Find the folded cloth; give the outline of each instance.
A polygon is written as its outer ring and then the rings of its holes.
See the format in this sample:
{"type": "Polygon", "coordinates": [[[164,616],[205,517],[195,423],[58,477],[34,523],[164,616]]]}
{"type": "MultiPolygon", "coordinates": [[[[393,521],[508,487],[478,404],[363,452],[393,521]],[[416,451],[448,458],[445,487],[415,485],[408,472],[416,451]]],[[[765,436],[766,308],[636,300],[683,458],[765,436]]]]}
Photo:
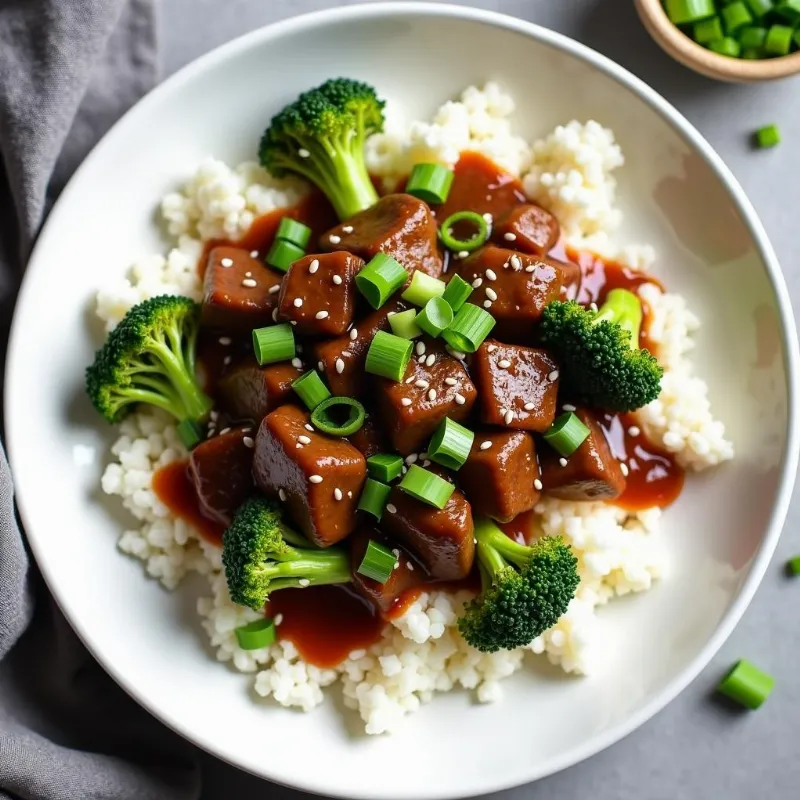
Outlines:
{"type": "MultiPolygon", "coordinates": [[[[3,447],[0,441],[0,798],[23,798],[33,800],[181,800],[199,797],[199,769],[195,750],[143,711],[101,670],[75,636],[52,601],[27,554],[13,504],[13,487],[3,447]]],[[[50,205],[77,164],[109,126],[156,81],[154,0],[0,0],[0,376],[14,299],[34,238],[50,205]]]]}

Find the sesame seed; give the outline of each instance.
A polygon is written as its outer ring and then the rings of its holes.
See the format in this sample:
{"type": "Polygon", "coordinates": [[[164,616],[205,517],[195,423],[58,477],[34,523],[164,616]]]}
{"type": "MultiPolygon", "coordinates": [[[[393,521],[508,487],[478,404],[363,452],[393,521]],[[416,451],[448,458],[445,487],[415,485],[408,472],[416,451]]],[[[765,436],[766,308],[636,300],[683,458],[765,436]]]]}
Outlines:
{"type": "Polygon", "coordinates": [[[343,359],[337,358],[335,363],[335,367],[337,374],[342,374],[345,368],[345,365],[343,359]]]}
{"type": "Polygon", "coordinates": [[[298,442],[296,445],[296,449],[302,449],[303,447],[303,445],[302,444],[298,442]]]}
{"type": "Polygon", "coordinates": [[[407,385],[412,383],[415,381],[415,377],[413,375],[406,379],[404,383],[407,385]]]}
{"type": "Polygon", "coordinates": [[[281,488],[280,490],[279,488],[279,496],[280,500],[285,502],[287,498],[286,495],[285,491],[281,488]]]}
{"type": "Polygon", "coordinates": [[[305,445],[307,445],[311,443],[311,438],[305,435],[301,435],[299,436],[298,437],[298,441],[305,445]]]}
{"type": "Polygon", "coordinates": [[[492,301],[496,301],[498,298],[497,292],[489,287],[487,287],[485,291],[487,298],[492,301]]]}
{"type": "Polygon", "coordinates": [[[506,359],[502,359],[498,361],[498,367],[502,369],[506,369],[510,367],[512,363],[508,360],[506,359]]]}
{"type": "Polygon", "coordinates": [[[483,307],[487,309],[491,308],[492,304],[493,303],[489,300],[485,300],[483,304],[483,307]]]}
{"type": "Polygon", "coordinates": [[[515,236],[517,235],[512,232],[508,232],[504,234],[504,239],[507,241],[515,241],[517,237],[515,236]]]}
{"type": "Polygon", "coordinates": [[[490,353],[494,352],[497,349],[495,344],[489,344],[487,347],[487,352],[490,353]]]}
{"type": "Polygon", "coordinates": [[[245,273],[245,277],[252,277],[252,272],[249,271],[245,273]]]}
{"type": "Polygon", "coordinates": [[[416,380],[414,385],[418,388],[425,390],[429,388],[429,382],[425,380],[421,379],[417,380],[416,380]]]}
{"type": "Polygon", "coordinates": [[[575,406],[571,404],[563,404],[561,408],[565,411],[576,411],[576,406],[575,406]]]}
{"type": "Polygon", "coordinates": [[[453,378],[449,377],[444,379],[444,381],[446,385],[451,386],[456,386],[459,382],[453,378]]]}
{"type": "Polygon", "coordinates": [[[215,422],[218,418],[219,414],[220,413],[214,410],[213,409],[210,413],[210,419],[215,422]]]}
{"type": "Polygon", "coordinates": [[[259,251],[257,250],[254,250],[250,251],[250,256],[253,258],[258,258],[259,256],[259,251]]]}
{"type": "Polygon", "coordinates": [[[279,283],[269,288],[268,293],[271,294],[275,294],[279,292],[281,287],[279,283]]]}
{"type": "Polygon", "coordinates": [[[352,491],[348,491],[347,494],[348,498],[352,499],[353,497],[353,493],[352,491]]]}
{"type": "Polygon", "coordinates": [[[341,285],[343,282],[342,277],[338,275],[333,275],[332,279],[334,284],[337,285],[341,285]]]}
{"type": "Polygon", "coordinates": [[[473,288],[478,288],[482,285],[483,281],[481,278],[476,278],[471,284],[473,288]]]}
{"type": "Polygon", "coordinates": [[[387,313],[387,318],[393,316],[398,312],[395,311],[391,311],[387,313]]]}
{"type": "Polygon", "coordinates": [[[273,621],[275,626],[279,626],[283,622],[284,618],[283,614],[279,613],[274,617],[273,621]]]}
{"type": "Polygon", "coordinates": [[[405,462],[407,465],[411,465],[415,463],[418,459],[419,455],[415,453],[412,453],[405,458],[405,462]]]}
{"type": "Polygon", "coordinates": [[[628,434],[632,437],[637,437],[639,436],[641,432],[638,426],[630,426],[628,429],[628,434]]]}
{"type": "Polygon", "coordinates": [[[486,222],[490,224],[493,222],[493,216],[491,213],[487,212],[483,214],[483,217],[486,222]]]}
{"type": "Polygon", "coordinates": [[[446,349],[449,354],[458,360],[463,360],[466,358],[466,354],[453,348],[448,345],[446,349]]]}
{"type": "Polygon", "coordinates": [[[426,459],[422,461],[422,467],[426,467],[430,466],[431,462],[431,461],[426,459]]]}
{"type": "Polygon", "coordinates": [[[349,334],[351,340],[354,341],[358,336],[358,331],[356,328],[352,328],[349,334]]]}
{"type": "Polygon", "coordinates": [[[522,263],[520,258],[516,254],[511,256],[510,261],[512,268],[516,271],[522,269],[522,263]]]}
{"type": "Polygon", "coordinates": [[[559,463],[562,467],[566,467],[568,463],[567,459],[563,457],[559,458],[559,463]]]}
{"type": "Polygon", "coordinates": [[[397,509],[395,508],[397,507],[390,503],[386,505],[386,510],[390,513],[397,513],[397,509]]]}
{"type": "Polygon", "coordinates": [[[509,410],[505,412],[504,418],[505,424],[509,425],[513,421],[514,417],[513,411],[509,410]]]}
{"type": "Polygon", "coordinates": [[[428,399],[431,401],[435,401],[437,396],[437,393],[435,389],[430,389],[428,393],[428,399]]]}
{"type": "Polygon", "coordinates": [[[308,480],[312,483],[317,484],[319,484],[323,482],[323,480],[322,476],[318,475],[314,474],[316,475],[311,475],[308,480]]]}
{"type": "Polygon", "coordinates": [[[254,288],[258,285],[256,280],[250,278],[246,278],[242,280],[241,285],[247,288],[254,288]]]}
{"type": "Polygon", "coordinates": [[[426,350],[426,346],[424,342],[421,341],[416,343],[415,350],[417,355],[423,355],[426,350]]]}
{"type": "Polygon", "coordinates": [[[423,451],[419,454],[421,459],[427,459],[429,455],[428,453],[423,451]]]}
{"type": "Polygon", "coordinates": [[[352,357],[352,353],[348,350],[344,350],[346,351],[342,351],[342,357],[346,357],[348,358],[352,357]]]}
{"type": "Polygon", "coordinates": [[[272,314],[272,318],[274,322],[278,322],[278,309],[277,307],[273,309],[272,314]]]}
{"type": "Polygon", "coordinates": [[[297,321],[295,320],[290,320],[290,325],[295,326],[297,325],[297,321]]]}
{"type": "Polygon", "coordinates": [[[307,149],[303,148],[299,148],[298,151],[298,155],[302,158],[306,158],[310,157],[310,153],[307,149]]]}
{"type": "Polygon", "coordinates": [[[559,378],[559,374],[558,370],[552,370],[548,375],[548,379],[551,381],[555,381],[559,378]]]}
{"type": "Polygon", "coordinates": [[[343,498],[343,493],[338,487],[334,489],[334,496],[337,501],[341,501],[343,498]]]}
{"type": "Polygon", "coordinates": [[[425,362],[426,366],[430,367],[434,365],[436,360],[436,358],[435,354],[429,354],[425,362]]]}
{"type": "Polygon", "coordinates": [[[620,469],[623,475],[623,476],[627,477],[629,474],[629,469],[627,464],[621,461],[620,465],[620,469]]]}
{"type": "Polygon", "coordinates": [[[303,306],[303,302],[304,302],[302,298],[294,298],[293,303],[294,307],[299,308],[303,306]]]}
{"type": "Polygon", "coordinates": [[[409,407],[412,403],[411,399],[407,398],[402,398],[401,400],[401,404],[405,407],[409,407]]]}
{"type": "Polygon", "coordinates": [[[232,356],[228,355],[224,357],[223,361],[223,365],[227,366],[228,365],[232,362],[232,356]]]}
{"type": "Polygon", "coordinates": [[[342,231],[345,233],[349,234],[353,232],[353,226],[349,225],[346,225],[342,227],[342,231]]]}
{"type": "Polygon", "coordinates": [[[525,267],[525,272],[529,273],[533,273],[535,270],[535,265],[527,265],[529,266],[525,267]]]}
{"type": "Polygon", "coordinates": [[[462,394],[458,393],[456,393],[454,397],[455,402],[459,405],[463,405],[466,403],[466,399],[462,394]]]}
{"type": "Polygon", "coordinates": [[[326,310],[321,310],[321,311],[316,312],[315,317],[317,320],[321,320],[325,319],[329,317],[329,312],[326,310]]]}
{"type": "Polygon", "coordinates": [[[254,442],[253,438],[248,436],[244,436],[242,441],[244,445],[248,448],[253,448],[254,446],[254,442]]]}
{"type": "Polygon", "coordinates": [[[468,257],[469,256],[469,252],[465,250],[463,250],[458,252],[458,256],[460,259],[464,259],[468,257]]]}
{"type": "Polygon", "coordinates": [[[485,271],[485,275],[487,279],[491,281],[496,281],[497,277],[496,273],[491,269],[486,269],[485,271]]]}
{"type": "Polygon", "coordinates": [[[309,265],[309,269],[308,270],[310,274],[315,274],[319,268],[319,259],[313,259],[309,265]]]}
{"type": "Polygon", "coordinates": [[[329,239],[332,244],[337,244],[341,242],[341,237],[337,235],[333,234],[329,236],[329,239]]]}
{"type": "Polygon", "coordinates": [[[229,427],[225,427],[220,431],[220,435],[226,434],[230,432],[231,428],[229,427]]]}
{"type": "Polygon", "coordinates": [[[308,579],[303,578],[298,581],[299,586],[303,588],[307,588],[310,584],[310,580],[308,579]]]}
{"type": "Polygon", "coordinates": [[[225,268],[229,268],[233,266],[233,260],[229,258],[222,258],[220,262],[220,265],[225,268]]]}
{"type": "Polygon", "coordinates": [[[308,431],[313,432],[314,430],[313,426],[310,424],[306,423],[304,426],[308,431]]]}
{"type": "Polygon", "coordinates": [[[527,402],[529,403],[525,403],[524,408],[525,411],[531,411],[535,408],[535,404],[531,402],[527,402]]]}
{"type": "Polygon", "coordinates": [[[594,302],[592,302],[589,307],[591,311],[596,312],[598,311],[598,307],[596,303],[594,302]]]}
{"type": "Polygon", "coordinates": [[[537,491],[541,491],[543,487],[542,481],[538,478],[534,480],[534,486],[537,491]]]}
{"type": "Polygon", "coordinates": [[[228,346],[232,343],[232,339],[229,337],[224,336],[219,338],[219,344],[224,346],[228,346]]]}
{"type": "Polygon", "coordinates": [[[409,560],[407,563],[407,567],[409,571],[414,571],[414,567],[413,565],[409,560]]]}
{"type": "Polygon", "coordinates": [[[491,440],[486,440],[481,443],[480,448],[482,450],[486,450],[490,448],[491,448],[492,444],[491,440]]]}
{"type": "Polygon", "coordinates": [[[303,365],[302,361],[299,358],[295,357],[291,361],[292,366],[298,369],[302,369],[303,365]]]}

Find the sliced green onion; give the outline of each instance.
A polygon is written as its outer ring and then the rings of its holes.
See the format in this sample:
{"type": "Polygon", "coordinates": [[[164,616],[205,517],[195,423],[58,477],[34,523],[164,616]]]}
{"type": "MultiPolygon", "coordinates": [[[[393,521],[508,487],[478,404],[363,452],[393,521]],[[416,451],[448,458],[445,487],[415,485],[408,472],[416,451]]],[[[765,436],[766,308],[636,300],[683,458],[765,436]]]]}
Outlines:
{"type": "Polygon", "coordinates": [[[764,16],[773,9],[774,5],[773,0],[745,0],[745,1],[751,12],[756,18],[760,18],[764,16]]]}
{"type": "Polygon", "coordinates": [[[787,562],[787,569],[791,575],[800,575],[800,556],[795,556],[787,562]]]}
{"type": "Polygon", "coordinates": [[[446,285],[443,281],[432,277],[417,269],[412,276],[411,282],[401,296],[405,300],[417,306],[422,307],[433,297],[441,297],[445,291],[446,285]]]}
{"type": "Polygon", "coordinates": [[[784,25],[774,25],[769,28],[764,44],[764,49],[767,54],[778,56],[783,56],[788,54],[791,48],[792,38],[794,33],[792,28],[784,25]]]}
{"type": "Polygon", "coordinates": [[[383,331],[378,331],[371,343],[366,357],[365,368],[366,372],[388,378],[397,382],[402,380],[411,357],[412,345],[411,341],[383,331]]]}
{"type": "Polygon", "coordinates": [[[714,15],[716,11],[713,0],[666,0],[665,5],[666,12],[668,17],[675,25],[681,25],[693,23],[714,15]]]}
{"type": "Polygon", "coordinates": [[[318,373],[314,370],[310,370],[292,383],[292,387],[310,411],[312,411],[322,402],[331,396],[331,393],[318,373]]]}
{"type": "Polygon", "coordinates": [[[473,291],[472,285],[458,275],[454,275],[447,284],[442,297],[450,306],[455,314],[457,313],[469,297],[473,291]]]}
{"type": "Polygon", "coordinates": [[[367,467],[369,476],[376,480],[386,483],[390,483],[401,475],[404,463],[402,457],[397,454],[380,453],[372,456],[367,459],[367,467]]]}
{"type": "Polygon", "coordinates": [[[275,239],[267,255],[265,260],[267,264],[283,272],[287,272],[293,262],[297,261],[305,255],[305,251],[293,243],[279,239],[275,239]]]}
{"type": "Polygon", "coordinates": [[[475,434],[470,430],[449,418],[445,418],[429,442],[428,452],[431,459],[445,467],[457,471],[462,467],[468,458],[473,442],[475,434]]]}
{"type": "Polygon", "coordinates": [[[800,30],[799,30],[795,33],[794,40],[795,44],[799,49],[800,47],[800,30]]]}
{"type": "Polygon", "coordinates": [[[416,319],[417,315],[417,311],[413,309],[408,310],[394,314],[389,317],[389,323],[393,333],[398,336],[404,339],[412,339],[422,335],[422,331],[417,324],[416,319]]]}
{"type": "Polygon", "coordinates": [[[416,318],[416,323],[423,331],[436,338],[447,328],[451,325],[454,319],[453,311],[449,304],[441,297],[435,297],[428,301],[424,307],[419,313],[416,318]]]}
{"type": "Polygon", "coordinates": [[[259,365],[269,364],[292,359],[295,355],[295,342],[292,327],[288,322],[263,328],[254,329],[252,333],[254,352],[259,365]]]}
{"type": "Polygon", "coordinates": [[[776,12],[794,26],[800,19],[800,0],[781,0],[778,6],[774,7],[776,12]]]}
{"type": "Polygon", "coordinates": [[[363,405],[353,398],[335,396],[324,400],[318,404],[311,414],[311,423],[320,431],[330,435],[343,437],[353,434],[363,426],[366,415],[363,405]],[[337,407],[341,410],[347,408],[347,418],[342,422],[338,422],[331,417],[331,410],[337,407]]]}
{"type": "Polygon", "coordinates": [[[373,516],[376,520],[380,521],[391,491],[391,487],[383,483],[371,478],[367,478],[364,485],[358,504],[357,508],[368,513],[373,516]]]}
{"type": "Polygon", "coordinates": [[[272,619],[263,618],[238,627],[233,630],[235,634],[240,648],[244,650],[254,650],[269,646],[276,641],[277,637],[276,628],[272,619]]]}
{"type": "Polygon", "coordinates": [[[741,58],[745,60],[761,60],[764,56],[762,48],[743,48],[741,54],[741,58]]]}
{"type": "Polygon", "coordinates": [[[440,237],[443,244],[450,250],[456,252],[471,252],[479,248],[488,240],[490,233],[488,223],[482,215],[472,211],[463,211],[452,214],[440,226],[440,237]],[[452,232],[453,227],[459,223],[468,223],[476,228],[476,232],[468,239],[457,239],[452,232]]]}
{"type": "Polygon", "coordinates": [[[563,457],[569,457],[575,452],[590,434],[590,430],[574,412],[566,412],[559,416],[543,436],[544,440],[563,457]]]}
{"type": "Polygon", "coordinates": [[[495,326],[495,320],[487,311],[472,304],[466,302],[456,315],[452,324],[446,329],[442,335],[446,342],[456,350],[467,353],[474,353],[495,326]]]}
{"type": "Polygon", "coordinates": [[[384,546],[373,540],[370,540],[363,558],[357,572],[381,584],[385,583],[391,575],[397,561],[397,556],[384,546]]]}
{"type": "Polygon", "coordinates": [[[774,123],[757,130],[755,136],[758,147],[763,148],[770,148],[779,144],[781,140],[779,128],[774,123]]]}
{"type": "Polygon", "coordinates": [[[310,227],[290,217],[283,217],[280,221],[275,238],[286,241],[304,250],[305,250],[310,240],[312,232],[310,227]]]}
{"type": "Polygon", "coordinates": [[[439,509],[443,509],[449,500],[455,488],[450,482],[427,470],[412,464],[399,485],[400,489],[420,501],[439,509]]]}
{"type": "Polygon", "coordinates": [[[774,687],[775,681],[773,677],[765,673],[746,660],[740,660],[723,679],[717,687],[718,691],[738,703],[752,710],[757,709],[768,698],[774,687]]]}
{"type": "Polygon", "coordinates": [[[708,48],[714,52],[724,56],[735,58],[739,56],[741,52],[741,47],[738,41],[731,37],[725,37],[713,41],[708,44],[708,48]]]}
{"type": "Polygon", "coordinates": [[[724,34],[721,19],[717,16],[695,23],[693,29],[693,37],[695,41],[701,44],[706,44],[717,39],[723,38],[724,34]]]}
{"type": "Polygon", "coordinates": [[[737,31],[753,22],[753,18],[744,2],[738,0],[720,9],[725,30],[729,36],[733,36],[737,31]]]}
{"type": "Polygon", "coordinates": [[[762,27],[749,26],[740,30],[738,36],[740,43],[744,49],[758,49],[762,47],[766,39],[767,29],[762,27]]]}
{"type": "Polygon", "coordinates": [[[429,163],[420,163],[413,167],[405,188],[406,193],[410,194],[429,204],[440,204],[446,201],[451,188],[454,176],[453,171],[439,164],[429,163]]]}
{"type": "Polygon", "coordinates": [[[399,289],[406,281],[408,276],[406,270],[392,257],[384,253],[378,253],[358,274],[355,279],[357,288],[374,309],[378,309],[384,305],[391,295],[399,289]]]}
{"type": "Polygon", "coordinates": [[[185,419],[178,424],[177,429],[178,435],[182,442],[188,450],[193,449],[203,439],[203,434],[200,428],[196,422],[190,419],[185,419]]]}

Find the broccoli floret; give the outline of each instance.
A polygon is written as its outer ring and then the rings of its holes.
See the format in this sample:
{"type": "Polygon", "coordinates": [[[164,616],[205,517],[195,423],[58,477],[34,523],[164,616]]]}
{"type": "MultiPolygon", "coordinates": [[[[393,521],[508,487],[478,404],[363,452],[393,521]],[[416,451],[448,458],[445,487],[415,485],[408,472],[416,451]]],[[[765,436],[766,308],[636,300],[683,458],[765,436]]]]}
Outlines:
{"type": "Polygon", "coordinates": [[[306,539],[284,526],[281,509],[277,503],[260,496],[255,496],[242,504],[236,512],[231,526],[224,532],[222,558],[230,594],[234,602],[257,610],[264,606],[269,594],[280,589],[317,585],[347,583],[351,580],[349,561],[346,551],[340,548],[314,549],[306,539]]]}
{"type": "Polygon", "coordinates": [[[480,595],[466,605],[464,614],[458,621],[459,630],[467,643],[484,653],[525,646],[555,624],[566,610],[578,587],[577,559],[560,537],[545,537],[527,546],[512,540],[492,521],[484,518],[476,522],[477,555],[483,587],[480,595]]]}
{"type": "Polygon", "coordinates": [[[118,423],[139,403],[149,404],[164,409],[180,421],[203,421],[212,406],[212,401],[200,388],[195,375],[195,352],[199,321],[199,306],[187,297],[163,295],[145,301],[133,307],[110,334],[86,371],[86,390],[96,409],[111,423],[118,423]]]}
{"type": "Polygon", "coordinates": [[[379,100],[373,87],[367,84],[343,78],[329,80],[320,86],[304,93],[295,101],[273,117],[261,140],[259,154],[261,164],[278,178],[295,172],[315,184],[326,194],[340,219],[347,219],[377,202],[378,196],[369,176],[364,157],[365,140],[370,134],[382,131],[384,123],[384,101],[379,100]]]}
{"type": "Polygon", "coordinates": [[[638,297],[629,290],[615,289],[608,293],[606,301],[596,313],[573,302],[553,301],[546,306],[539,328],[541,342],[556,353],[560,361],[561,384],[564,394],[580,403],[620,412],[634,411],[658,398],[663,370],[647,349],[638,349],[638,340],[642,319],[642,309],[638,297]]]}

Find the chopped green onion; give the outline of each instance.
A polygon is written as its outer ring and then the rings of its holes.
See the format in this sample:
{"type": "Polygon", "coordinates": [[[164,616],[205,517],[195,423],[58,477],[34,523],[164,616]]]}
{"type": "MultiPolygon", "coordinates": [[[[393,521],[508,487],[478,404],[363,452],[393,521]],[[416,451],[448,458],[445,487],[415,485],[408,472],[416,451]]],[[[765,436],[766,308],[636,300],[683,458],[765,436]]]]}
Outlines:
{"type": "Polygon", "coordinates": [[[312,232],[310,227],[290,217],[283,217],[280,221],[275,238],[286,241],[304,250],[305,250],[310,240],[312,232]]]}
{"type": "Polygon", "coordinates": [[[474,438],[474,433],[465,427],[449,418],[445,418],[429,442],[428,451],[430,458],[443,466],[456,471],[462,467],[468,458],[474,438]]]}
{"type": "Polygon", "coordinates": [[[767,54],[778,56],[784,56],[788,54],[790,50],[794,32],[792,28],[784,25],[774,25],[769,28],[764,44],[764,49],[767,54]]]}
{"type": "Polygon", "coordinates": [[[744,2],[739,0],[726,6],[721,9],[721,14],[726,32],[729,36],[733,36],[737,31],[753,22],[753,18],[744,2]]]}
{"type": "Polygon", "coordinates": [[[421,307],[425,305],[431,298],[442,296],[447,285],[441,280],[434,278],[417,269],[412,276],[411,282],[401,296],[405,300],[414,305],[421,307]]]}
{"type": "Polygon", "coordinates": [[[277,637],[277,633],[273,620],[265,618],[245,624],[234,629],[235,634],[240,648],[244,650],[254,650],[263,648],[268,646],[275,642],[277,637]]]}
{"type": "Polygon", "coordinates": [[[397,382],[402,380],[411,357],[412,347],[411,341],[383,331],[378,331],[372,341],[367,354],[365,365],[366,372],[388,378],[397,382]]]}
{"type": "Polygon", "coordinates": [[[293,243],[279,239],[275,239],[267,255],[265,260],[267,264],[283,272],[287,272],[293,262],[297,261],[305,255],[305,251],[293,243]]]}
{"type": "Polygon", "coordinates": [[[775,9],[776,12],[794,26],[800,19],[800,0],[781,0],[780,4],[775,9]]]}
{"type": "Polygon", "coordinates": [[[763,46],[767,35],[767,28],[748,26],[740,30],[738,37],[742,48],[747,49],[758,49],[763,46]]]}
{"type": "Polygon", "coordinates": [[[380,252],[361,270],[355,278],[356,286],[374,309],[379,309],[407,280],[407,272],[395,259],[384,253],[380,252]]]}
{"type": "Polygon", "coordinates": [[[452,324],[454,317],[453,311],[449,304],[441,297],[435,297],[428,301],[424,307],[419,313],[416,318],[416,323],[423,331],[436,338],[448,327],[452,324]]]}
{"type": "Polygon", "coordinates": [[[404,339],[412,339],[422,335],[422,331],[417,324],[416,319],[417,315],[417,311],[413,309],[408,310],[394,314],[389,317],[389,323],[393,333],[398,336],[404,339]]]}
{"type": "Polygon", "coordinates": [[[311,414],[311,422],[318,430],[330,435],[343,437],[353,434],[363,426],[366,415],[363,405],[353,398],[335,396],[327,399],[318,404],[311,414]],[[338,422],[331,417],[330,410],[338,407],[340,411],[346,407],[348,414],[344,422],[338,422]]]}
{"type": "Polygon", "coordinates": [[[401,475],[404,463],[402,458],[399,454],[380,453],[367,458],[367,467],[369,476],[376,480],[386,483],[390,483],[401,475]]]}
{"type": "Polygon", "coordinates": [[[724,37],[724,38],[712,41],[708,45],[709,49],[721,55],[735,58],[740,55],[741,49],[739,42],[731,37],[724,37]]]}
{"type": "Polygon", "coordinates": [[[799,30],[795,33],[794,40],[795,44],[799,49],[800,47],[800,30],[799,30]]]}
{"type": "Polygon", "coordinates": [[[331,393],[318,373],[314,370],[310,370],[292,383],[292,387],[310,411],[312,411],[322,402],[331,396],[331,393]]]}
{"type": "Polygon", "coordinates": [[[590,434],[590,430],[574,412],[566,412],[559,416],[543,436],[546,442],[563,457],[569,457],[575,452],[590,434]]]}
{"type": "Polygon", "coordinates": [[[795,556],[787,562],[787,568],[790,574],[795,576],[800,574],[800,556],[795,556]]]}
{"type": "Polygon", "coordinates": [[[780,143],[781,140],[779,128],[774,124],[770,124],[761,128],[756,131],[755,136],[758,147],[763,148],[770,148],[775,146],[780,143]]]}
{"type": "Polygon", "coordinates": [[[443,509],[449,500],[455,488],[450,482],[427,470],[412,464],[399,485],[400,489],[420,501],[439,509],[443,509]]]}
{"type": "Polygon", "coordinates": [[[720,17],[715,16],[711,18],[695,23],[693,30],[693,37],[695,41],[701,44],[707,44],[714,40],[723,38],[724,34],[720,17]]]}
{"type": "Polygon", "coordinates": [[[385,583],[391,575],[397,561],[397,556],[385,547],[374,540],[370,540],[363,558],[357,572],[381,584],[385,583]]]}
{"type": "Polygon", "coordinates": [[[716,13],[716,11],[713,0],[666,0],[665,7],[667,15],[674,25],[681,25],[693,23],[712,16],[716,13]]]}
{"type": "Polygon", "coordinates": [[[757,709],[768,698],[774,687],[775,681],[773,677],[765,673],[746,660],[739,660],[718,686],[717,690],[729,698],[751,710],[757,709]]]}
{"type": "Polygon", "coordinates": [[[454,275],[447,284],[442,297],[450,306],[455,314],[457,313],[469,297],[473,291],[472,285],[458,275],[454,275]]]}
{"type": "Polygon", "coordinates": [[[482,215],[471,211],[463,211],[452,214],[440,225],[440,237],[443,244],[450,250],[456,252],[471,252],[479,248],[488,240],[490,233],[488,223],[482,215]],[[452,228],[459,223],[468,223],[476,228],[476,232],[468,239],[458,239],[453,235],[452,228]]]}
{"type": "Polygon", "coordinates": [[[741,58],[745,60],[760,60],[765,57],[761,48],[744,48],[741,53],[741,58]]]}
{"type": "Polygon", "coordinates": [[[467,353],[474,353],[480,345],[489,334],[495,325],[495,320],[487,311],[472,304],[466,302],[456,315],[452,324],[446,329],[442,335],[446,342],[456,350],[467,353]]]}
{"type": "Polygon", "coordinates": [[[368,513],[373,516],[376,520],[380,521],[391,491],[391,487],[383,483],[371,478],[367,478],[364,485],[358,504],[357,508],[368,513]]]}
{"type": "Polygon", "coordinates": [[[454,176],[453,171],[439,164],[429,163],[421,163],[414,166],[405,187],[405,191],[429,204],[440,204],[446,201],[451,188],[454,176]]]}
{"type": "Polygon", "coordinates": [[[254,352],[259,365],[269,364],[292,359],[295,355],[295,344],[292,326],[286,323],[252,330],[254,352]]]}
{"type": "Polygon", "coordinates": [[[203,435],[201,429],[195,421],[190,419],[185,419],[178,424],[177,429],[178,435],[182,442],[189,451],[202,441],[203,435]]]}
{"type": "Polygon", "coordinates": [[[745,1],[751,12],[756,18],[760,18],[764,16],[774,8],[773,0],[745,0],[745,1]]]}

